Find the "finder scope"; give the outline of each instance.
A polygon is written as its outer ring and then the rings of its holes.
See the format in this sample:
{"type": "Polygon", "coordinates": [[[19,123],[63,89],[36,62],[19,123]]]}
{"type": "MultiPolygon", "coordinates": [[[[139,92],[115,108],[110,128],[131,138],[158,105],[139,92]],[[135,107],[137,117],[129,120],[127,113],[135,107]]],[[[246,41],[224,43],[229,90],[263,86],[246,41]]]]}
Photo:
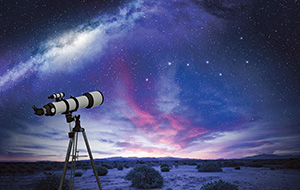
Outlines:
{"type": "Polygon", "coordinates": [[[66,94],[62,92],[62,93],[53,94],[48,97],[48,99],[52,99],[63,98],[65,95],[66,94]]]}
{"type": "Polygon", "coordinates": [[[40,116],[44,115],[49,116],[53,116],[57,114],[65,114],[67,113],[76,111],[81,108],[91,108],[93,107],[102,105],[102,104],[104,100],[103,94],[99,91],[92,91],[94,92],[84,93],[82,96],[76,97],[71,96],[70,99],[65,99],[63,98],[65,94],[63,93],[54,94],[48,97],[48,98],[52,99],[56,98],[56,102],[49,103],[45,105],[41,108],[37,108],[36,106],[32,106],[32,107],[35,112],[35,114],[40,116]]]}

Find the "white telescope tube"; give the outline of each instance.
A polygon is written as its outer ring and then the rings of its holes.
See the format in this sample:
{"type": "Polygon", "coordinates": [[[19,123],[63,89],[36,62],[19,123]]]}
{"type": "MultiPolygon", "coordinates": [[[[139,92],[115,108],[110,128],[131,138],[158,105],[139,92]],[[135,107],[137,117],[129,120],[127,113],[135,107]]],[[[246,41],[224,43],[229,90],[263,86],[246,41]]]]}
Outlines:
{"type": "Polygon", "coordinates": [[[63,114],[65,113],[77,111],[78,109],[85,108],[91,108],[93,107],[102,105],[102,104],[104,100],[103,94],[99,91],[94,91],[89,93],[85,93],[81,96],[77,97],[72,97],[69,99],[61,99],[60,101],[49,103],[41,108],[39,109],[34,106],[36,108],[33,108],[35,112],[35,114],[40,115],[53,116],[57,114],[63,114]]]}

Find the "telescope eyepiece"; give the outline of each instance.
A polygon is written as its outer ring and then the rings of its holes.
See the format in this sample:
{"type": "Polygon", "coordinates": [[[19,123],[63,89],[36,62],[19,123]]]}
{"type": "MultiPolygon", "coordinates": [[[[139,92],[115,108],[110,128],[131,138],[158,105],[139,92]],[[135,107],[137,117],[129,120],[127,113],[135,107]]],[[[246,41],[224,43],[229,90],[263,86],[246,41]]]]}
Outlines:
{"type": "Polygon", "coordinates": [[[33,105],[32,107],[35,112],[35,114],[41,116],[45,114],[45,112],[43,108],[37,108],[37,107],[33,105]]]}

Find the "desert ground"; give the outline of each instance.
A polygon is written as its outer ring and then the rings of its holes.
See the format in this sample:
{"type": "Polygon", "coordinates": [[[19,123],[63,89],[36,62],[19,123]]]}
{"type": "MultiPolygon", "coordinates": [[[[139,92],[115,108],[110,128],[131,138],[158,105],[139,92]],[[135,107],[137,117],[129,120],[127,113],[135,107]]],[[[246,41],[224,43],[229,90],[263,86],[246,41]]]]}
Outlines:
{"type": "MultiPolygon", "coordinates": [[[[277,161],[270,164],[252,161],[241,162],[235,161],[217,161],[225,167],[222,167],[223,172],[200,172],[196,169],[197,161],[183,161],[166,161],[171,167],[170,172],[161,172],[159,165],[161,162],[151,162],[142,164],[151,164],[153,168],[160,172],[164,179],[164,186],[156,190],[193,190],[200,189],[203,184],[221,179],[224,181],[237,185],[240,190],[300,190],[300,170],[287,168],[282,165],[285,161],[279,162],[277,161]],[[239,170],[229,165],[237,165],[241,165],[239,170]]],[[[62,172],[63,163],[57,162],[34,162],[6,163],[0,163],[0,190],[6,190],[33,189],[35,183],[39,180],[48,176],[55,175],[60,176],[62,172]]],[[[104,190],[138,190],[131,186],[131,182],[125,179],[126,174],[133,168],[135,164],[141,164],[136,162],[129,162],[121,161],[119,162],[96,162],[97,166],[103,165],[110,166],[107,175],[99,177],[104,190]],[[122,171],[113,166],[121,164],[126,165],[122,171]]],[[[81,172],[83,176],[75,177],[75,190],[93,190],[98,188],[90,163],[86,161],[77,163],[76,172],[81,172]]],[[[67,174],[66,179],[70,176],[67,174]]]]}

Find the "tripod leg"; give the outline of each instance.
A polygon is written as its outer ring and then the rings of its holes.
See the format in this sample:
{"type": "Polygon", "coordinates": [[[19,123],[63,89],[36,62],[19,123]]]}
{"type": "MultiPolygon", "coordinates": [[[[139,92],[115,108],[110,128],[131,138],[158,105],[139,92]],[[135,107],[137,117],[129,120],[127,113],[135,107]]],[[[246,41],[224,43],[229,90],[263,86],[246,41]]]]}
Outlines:
{"type": "Polygon", "coordinates": [[[97,173],[94,161],[92,155],[92,154],[88,141],[85,131],[82,131],[85,143],[87,148],[91,163],[93,168],[94,174],[96,178],[99,189],[100,190],[102,190],[102,187],[97,173]]]}
{"type": "Polygon", "coordinates": [[[74,190],[75,174],[75,170],[77,158],[77,152],[78,136],[78,132],[75,133],[75,134],[73,145],[72,161],[71,171],[70,180],[70,189],[73,190],[74,190]]]}
{"type": "Polygon", "coordinates": [[[63,172],[60,183],[59,188],[58,190],[62,190],[63,185],[64,181],[67,168],[67,167],[69,160],[71,150],[73,143],[73,139],[71,139],[70,138],[69,143],[66,156],[64,165],[63,172]]]}

